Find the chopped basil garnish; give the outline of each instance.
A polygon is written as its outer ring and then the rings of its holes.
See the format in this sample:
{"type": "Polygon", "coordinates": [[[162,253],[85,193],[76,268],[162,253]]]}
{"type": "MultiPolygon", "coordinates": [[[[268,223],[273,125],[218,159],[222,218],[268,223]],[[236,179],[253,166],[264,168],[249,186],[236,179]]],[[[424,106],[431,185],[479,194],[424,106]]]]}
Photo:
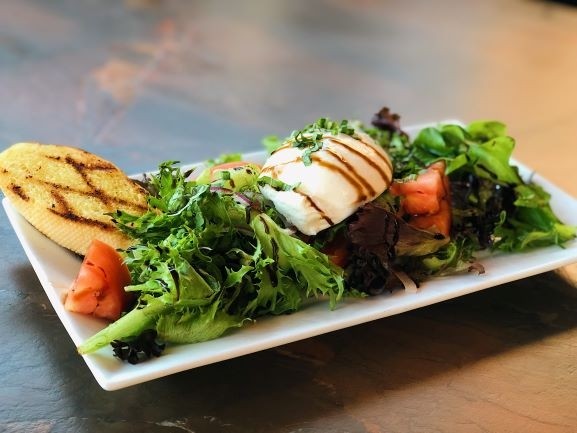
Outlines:
{"type": "Polygon", "coordinates": [[[340,122],[333,121],[327,118],[321,118],[313,123],[308,125],[304,128],[293,132],[287,141],[292,141],[293,146],[304,149],[302,157],[304,165],[312,164],[311,155],[322,148],[322,140],[327,135],[332,135],[343,134],[355,137],[355,129],[351,127],[348,120],[343,120],[340,122]]]}

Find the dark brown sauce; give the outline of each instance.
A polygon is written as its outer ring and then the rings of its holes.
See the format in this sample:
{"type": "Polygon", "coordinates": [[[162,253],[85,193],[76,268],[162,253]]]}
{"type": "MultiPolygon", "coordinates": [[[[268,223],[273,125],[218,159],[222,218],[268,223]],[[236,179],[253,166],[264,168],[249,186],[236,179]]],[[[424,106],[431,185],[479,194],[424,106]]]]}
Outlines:
{"type": "MultiPolygon", "coordinates": [[[[357,197],[356,201],[361,202],[365,201],[368,197],[364,187],[363,182],[367,182],[364,179],[360,181],[361,176],[351,166],[351,172],[347,171],[347,164],[339,158],[338,161],[342,166],[338,165],[322,159],[317,155],[312,155],[311,159],[319,165],[328,169],[332,171],[336,171],[354,187],[357,193],[357,197]]],[[[369,189],[374,192],[372,188],[369,189]]]]}
{"type": "MultiPolygon", "coordinates": [[[[377,171],[383,180],[387,185],[391,183],[392,179],[392,173],[393,169],[391,161],[386,157],[376,150],[375,151],[381,161],[385,163],[389,169],[389,173],[386,173],[381,166],[374,161],[367,155],[335,137],[331,137],[332,142],[347,148],[348,150],[361,158],[368,164],[377,171]]],[[[372,146],[359,138],[357,139],[366,146],[372,146]]]]}
{"type": "Polygon", "coordinates": [[[294,191],[301,195],[306,199],[310,206],[314,208],[322,219],[326,221],[331,227],[334,223],[325,213],[311,197],[301,191],[298,190],[298,189],[294,191]]]}
{"type": "Polygon", "coordinates": [[[302,158],[303,157],[299,156],[294,159],[274,165],[275,166],[268,166],[264,167],[261,171],[261,175],[263,173],[267,173],[272,175],[273,176],[278,174],[277,166],[278,167],[289,165],[295,163],[302,162],[302,158]]]}
{"type": "MultiPolygon", "coordinates": [[[[347,169],[346,173],[351,175],[356,181],[355,186],[361,185],[367,192],[370,197],[376,195],[376,191],[374,189],[366,179],[363,175],[357,172],[354,166],[353,166],[343,158],[343,156],[331,148],[327,147],[325,150],[334,157],[336,161],[338,161],[347,169]]],[[[357,189],[358,193],[360,194],[364,191],[357,189]]],[[[344,173],[344,171],[339,171],[340,173],[344,173]]],[[[366,199],[366,194],[364,199],[362,200],[366,199]]]]}
{"type": "MultiPolygon", "coordinates": [[[[314,153],[310,156],[313,162],[334,172],[338,172],[347,182],[353,186],[357,193],[356,201],[359,203],[366,201],[368,197],[376,195],[376,192],[369,182],[365,179],[364,174],[357,171],[354,166],[345,160],[336,150],[329,147],[323,149],[332,156],[335,162],[332,162],[322,158],[317,154],[314,153]]],[[[380,165],[374,161],[367,155],[335,137],[329,137],[333,144],[342,146],[362,159],[370,166],[376,170],[387,185],[391,184],[392,178],[392,162],[384,155],[375,150],[378,157],[389,169],[389,173],[380,165]]],[[[317,212],[329,225],[333,225],[334,223],[310,196],[297,188],[296,187],[295,192],[305,197],[310,206],[314,208],[317,212]]],[[[274,176],[278,173],[277,168],[281,166],[296,163],[303,160],[301,156],[295,159],[272,166],[265,167],[261,172],[270,174],[274,176]]],[[[359,141],[366,146],[372,146],[359,138],[359,141]]],[[[286,144],[276,150],[275,152],[290,146],[286,144]]]]}

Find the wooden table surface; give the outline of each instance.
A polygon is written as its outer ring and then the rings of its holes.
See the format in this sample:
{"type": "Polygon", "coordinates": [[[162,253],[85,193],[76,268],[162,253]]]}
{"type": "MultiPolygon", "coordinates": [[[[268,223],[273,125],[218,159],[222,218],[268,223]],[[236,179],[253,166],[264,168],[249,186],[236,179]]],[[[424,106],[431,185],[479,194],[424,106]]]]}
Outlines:
{"type": "MultiPolygon", "coordinates": [[[[516,157],[577,197],[577,8],[535,0],[435,1],[324,0],[223,2],[131,0],[82,1],[0,0],[0,150],[17,141],[37,141],[77,145],[109,158],[129,173],[152,169],[162,160],[198,161],[224,152],[260,149],[260,138],[271,133],[283,135],[323,115],[367,120],[384,104],[401,114],[404,125],[455,118],[467,121],[484,118],[502,119],[517,140],[516,157]]],[[[10,432],[463,432],[576,432],[577,428],[577,296],[575,268],[569,267],[400,315],[111,392],[100,389],[55,314],[4,214],[0,216],[0,256],[4,276],[0,283],[0,430],[10,432]]]]}

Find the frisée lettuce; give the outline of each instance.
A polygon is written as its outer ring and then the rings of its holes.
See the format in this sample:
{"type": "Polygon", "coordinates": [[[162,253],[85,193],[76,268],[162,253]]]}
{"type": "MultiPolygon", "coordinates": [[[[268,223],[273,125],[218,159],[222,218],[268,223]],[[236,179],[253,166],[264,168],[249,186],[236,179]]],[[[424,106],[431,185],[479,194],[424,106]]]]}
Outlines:
{"type": "Polygon", "coordinates": [[[275,221],[275,212],[259,198],[255,175],[253,185],[244,184],[242,191],[222,188],[188,179],[172,161],[161,164],[158,174],[153,174],[148,184],[158,193],[150,196],[150,211],[139,217],[118,211],[114,216],[119,228],[139,242],[122,253],[131,273],[132,284],[125,289],[138,294],[138,301],[133,309],[79,346],[79,353],[90,353],[117,340],[131,340],[146,330],[154,329],[160,340],[175,343],[194,343],[217,338],[228,330],[263,315],[276,315],[298,310],[308,298],[327,296],[333,308],[345,292],[343,270],[332,264],[326,255],[292,235],[275,221]]]}

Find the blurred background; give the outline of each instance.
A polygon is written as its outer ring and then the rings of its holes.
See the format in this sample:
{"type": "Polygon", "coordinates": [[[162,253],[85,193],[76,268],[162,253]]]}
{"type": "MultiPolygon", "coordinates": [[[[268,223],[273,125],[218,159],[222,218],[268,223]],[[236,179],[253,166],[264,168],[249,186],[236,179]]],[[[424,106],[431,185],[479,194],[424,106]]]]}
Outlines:
{"type": "Polygon", "coordinates": [[[96,2],[71,0],[1,0],[0,12],[0,147],[25,139],[81,146],[119,160],[128,172],[154,168],[161,159],[195,161],[214,156],[215,151],[259,149],[261,137],[272,133],[284,135],[321,116],[367,120],[384,104],[401,115],[404,125],[455,118],[465,121],[487,118],[503,120],[519,142],[516,155],[576,194],[577,188],[564,181],[563,172],[572,169],[573,162],[554,153],[555,140],[577,138],[577,10],[569,6],[537,0],[438,1],[433,3],[423,0],[391,1],[363,0],[274,1],[254,0],[240,2],[157,0],[105,0],[96,2]]]}

